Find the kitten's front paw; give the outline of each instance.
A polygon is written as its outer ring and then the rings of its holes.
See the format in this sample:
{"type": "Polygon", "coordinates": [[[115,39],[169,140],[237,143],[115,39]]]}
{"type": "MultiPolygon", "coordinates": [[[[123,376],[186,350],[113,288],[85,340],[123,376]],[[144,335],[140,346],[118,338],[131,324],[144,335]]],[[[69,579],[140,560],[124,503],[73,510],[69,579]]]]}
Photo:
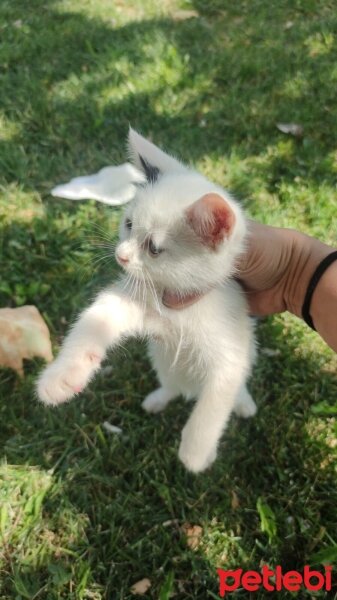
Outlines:
{"type": "Polygon", "coordinates": [[[37,393],[39,398],[44,404],[51,405],[57,405],[65,402],[69,400],[84,389],[94,373],[99,367],[102,358],[97,354],[90,353],[86,353],[81,356],[73,359],[59,357],[50,365],[44,370],[37,382],[37,393]]]}
{"type": "Polygon", "coordinates": [[[186,468],[188,470],[194,473],[200,473],[209,467],[214,462],[217,453],[215,448],[210,449],[203,446],[200,440],[200,443],[192,442],[183,429],[181,445],[180,443],[178,456],[186,468]]]}
{"type": "Polygon", "coordinates": [[[151,413],[158,413],[164,410],[172,396],[173,395],[169,393],[163,388],[159,388],[154,391],[147,396],[142,403],[142,407],[146,412],[151,413]]]}
{"type": "Polygon", "coordinates": [[[247,390],[243,390],[237,400],[234,410],[237,416],[245,418],[249,418],[255,415],[257,411],[257,407],[253,399],[247,390]]]}

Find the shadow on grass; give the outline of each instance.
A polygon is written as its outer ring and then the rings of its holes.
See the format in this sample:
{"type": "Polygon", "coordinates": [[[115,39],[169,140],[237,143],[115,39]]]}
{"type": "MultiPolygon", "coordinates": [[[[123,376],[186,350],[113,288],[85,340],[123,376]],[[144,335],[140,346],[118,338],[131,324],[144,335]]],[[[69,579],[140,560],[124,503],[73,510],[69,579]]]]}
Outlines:
{"type": "MultiPolygon", "coordinates": [[[[88,170],[120,156],[129,122],[184,158],[195,161],[207,156],[218,157],[234,152],[240,157],[264,155],[266,149],[284,141],[274,124],[279,121],[294,121],[303,124],[305,134],[302,140],[291,140],[288,156],[272,157],[257,166],[271,190],[277,190],[278,182],[304,176],[308,180],[334,182],[334,152],[337,140],[335,124],[337,115],[334,90],[336,42],[331,33],[337,18],[321,1],[317,6],[301,1],[271,8],[259,0],[248,6],[246,2],[195,4],[201,16],[181,20],[175,17],[130,22],[121,26],[76,12],[56,10],[57,3],[34,1],[28,14],[22,14],[24,4],[5,2],[1,10],[9,25],[3,31],[3,49],[2,82],[3,114],[19,130],[2,143],[3,172],[8,181],[21,181],[25,187],[47,191],[50,182],[73,173],[74,169],[88,170]],[[23,24],[14,26],[20,16],[23,24]]],[[[233,183],[243,195],[252,193],[247,181],[233,183]]]]}
{"type": "MultiPolygon", "coordinates": [[[[158,593],[168,572],[173,571],[177,598],[202,598],[207,589],[217,593],[216,566],[258,569],[262,561],[288,569],[302,570],[327,534],[333,538],[336,524],[335,470],[328,432],[329,418],[317,422],[310,407],[322,398],[333,406],[337,384],[336,375],[324,371],[324,365],[317,365],[317,358],[303,360],[277,325],[265,324],[260,327],[261,343],[280,350],[278,357],[266,358],[262,354],[252,381],[252,388],[260,406],[258,416],[248,422],[233,418],[222,443],[218,460],[206,474],[197,478],[186,472],[177,459],[177,449],[181,430],[191,408],[177,402],[160,417],[145,416],[140,407],[140,401],[155,385],[154,377],[149,375],[142,345],[128,344],[127,353],[115,351],[112,357],[113,373],[100,375],[81,398],[54,411],[40,406],[32,398],[32,383],[37,369],[30,365],[25,382],[7,381],[10,392],[2,407],[4,446],[3,452],[9,464],[37,466],[61,483],[62,492],[51,500],[46,497],[43,513],[48,515],[61,497],[72,508],[73,520],[87,514],[88,521],[80,538],[72,537],[64,546],[73,554],[71,560],[76,566],[80,553],[90,573],[89,579],[104,590],[106,599],[118,591],[121,598],[128,598],[129,585],[146,575],[150,576],[158,593]],[[274,510],[277,532],[275,539],[270,541],[262,532],[256,506],[258,496],[263,497],[274,510]],[[195,552],[188,549],[179,527],[187,522],[204,526],[205,544],[195,552]],[[121,426],[124,433],[120,436],[109,436],[102,426],[104,419],[121,426]]],[[[41,558],[40,574],[33,585],[46,585],[51,594],[57,589],[45,564],[60,562],[70,578],[69,558],[62,549],[53,548],[41,558]]],[[[27,586],[31,578],[30,567],[23,564],[20,573],[27,586]]],[[[10,582],[5,580],[5,590],[12,590],[10,582]]],[[[56,529],[62,527],[58,516],[56,529]]],[[[60,589],[66,584],[62,579],[60,589]]]]}

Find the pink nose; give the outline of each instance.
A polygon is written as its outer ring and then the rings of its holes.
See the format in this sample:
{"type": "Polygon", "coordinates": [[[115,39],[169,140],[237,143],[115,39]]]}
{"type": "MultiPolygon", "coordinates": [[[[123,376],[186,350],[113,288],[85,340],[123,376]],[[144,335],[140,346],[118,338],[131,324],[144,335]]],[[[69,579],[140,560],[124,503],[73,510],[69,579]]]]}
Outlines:
{"type": "Polygon", "coordinates": [[[123,266],[123,265],[127,265],[129,263],[129,259],[126,257],[122,256],[118,253],[116,256],[119,263],[123,266]]]}

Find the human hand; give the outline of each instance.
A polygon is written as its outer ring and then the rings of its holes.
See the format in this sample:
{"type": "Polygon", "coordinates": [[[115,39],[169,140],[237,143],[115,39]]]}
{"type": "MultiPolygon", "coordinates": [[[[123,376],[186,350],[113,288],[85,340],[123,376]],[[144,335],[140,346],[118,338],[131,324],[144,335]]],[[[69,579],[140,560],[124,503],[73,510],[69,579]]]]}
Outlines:
{"type": "Polygon", "coordinates": [[[277,228],[250,221],[248,221],[248,233],[246,250],[239,260],[237,266],[238,273],[237,277],[245,289],[251,315],[262,316],[282,312],[288,309],[288,298],[292,286],[293,260],[299,249],[300,234],[294,230],[277,228]]]}
{"type": "MultiPolygon", "coordinates": [[[[283,311],[287,309],[285,295],[287,288],[288,273],[290,269],[290,264],[298,234],[292,230],[270,227],[249,220],[246,250],[237,263],[237,278],[245,289],[251,314],[261,316],[283,311]]],[[[200,296],[196,294],[192,294],[182,299],[171,292],[164,292],[163,302],[168,308],[179,309],[185,308],[198,300],[200,296]]]]}
{"type": "MultiPolygon", "coordinates": [[[[237,265],[237,278],[245,289],[251,315],[264,316],[287,310],[300,317],[303,302],[310,278],[315,268],[324,257],[331,252],[331,248],[325,244],[298,231],[291,229],[273,227],[248,220],[248,232],[246,250],[239,259],[237,265]]],[[[165,292],[163,296],[163,305],[173,309],[182,309],[196,302],[200,296],[194,293],[182,300],[172,292],[165,292]]]]}
{"type": "MultiPolygon", "coordinates": [[[[239,259],[237,265],[237,278],[245,289],[251,315],[263,316],[281,312],[286,310],[301,318],[304,299],[311,279],[317,267],[334,249],[322,242],[305,234],[292,229],[276,228],[249,221],[246,250],[239,259]]],[[[337,262],[334,262],[320,279],[312,297],[310,311],[316,330],[330,347],[337,353],[337,262]]],[[[196,302],[201,297],[195,293],[182,300],[172,292],[164,292],[163,299],[164,306],[174,309],[182,309],[196,302]]]]}

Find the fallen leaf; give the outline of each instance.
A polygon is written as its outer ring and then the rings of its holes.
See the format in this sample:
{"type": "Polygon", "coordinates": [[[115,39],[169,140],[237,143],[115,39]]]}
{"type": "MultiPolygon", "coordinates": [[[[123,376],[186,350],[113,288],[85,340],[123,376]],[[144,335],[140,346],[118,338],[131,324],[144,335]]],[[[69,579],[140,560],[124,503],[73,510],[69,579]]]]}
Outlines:
{"type": "Polygon", "coordinates": [[[276,126],[281,133],[289,134],[295,137],[302,137],[303,133],[303,128],[301,125],[294,123],[277,123],[276,126]]]}
{"type": "Polygon", "coordinates": [[[234,490],[232,490],[231,495],[232,493],[231,506],[233,510],[235,510],[239,508],[240,504],[238,496],[234,490]]]}
{"type": "Polygon", "coordinates": [[[47,362],[51,362],[53,358],[49,330],[36,306],[27,306],[29,305],[16,308],[6,308],[0,309],[0,366],[14,369],[20,376],[24,376],[23,365],[23,359],[30,359],[34,357],[39,357],[44,358],[47,362]]]}
{"type": "Polygon", "coordinates": [[[136,595],[143,595],[150,589],[151,585],[151,581],[147,578],[143,578],[143,579],[135,583],[130,589],[131,594],[136,595]]]}
{"type": "Polygon", "coordinates": [[[186,523],[181,526],[181,530],[182,530],[186,537],[186,542],[188,547],[193,550],[197,549],[200,544],[203,531],[202,527],[198,525],[191,525],[188,523],[186,523]]]}

